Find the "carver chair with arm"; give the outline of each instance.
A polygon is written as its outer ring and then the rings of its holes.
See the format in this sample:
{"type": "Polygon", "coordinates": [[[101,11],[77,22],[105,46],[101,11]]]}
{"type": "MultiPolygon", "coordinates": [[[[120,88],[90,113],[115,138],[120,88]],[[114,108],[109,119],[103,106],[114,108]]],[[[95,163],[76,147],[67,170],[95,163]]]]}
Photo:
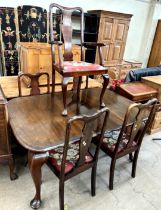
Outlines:
{"type": "MultiPolygon", "coordinates": [[[[104,105],[102,101],[104,93],[109,81],[108,75],[104,75],[107,73],[107,67],[103,67],[104,63],[101,47],[105,45],[101,43],[88,43],[88,45],[94,45],[98,47],[98,49],[100,60],[100,65],[98,64],[88,63],[84,61],[85,55],[85,49],[84,47],[87,43],[84,42],[84,13],[82,8],[78,7],[70,8],[61,6],[57,4],[53,3],[49,6],[50,26],[50,40],[52,56],[52,93],[56,92],[55,91],[55,71],[58,71],[62,76],[62,85],[63,101],[64,109],[61,115],[67,115],[67,103],[66,99],[67,95],[67,86],[72,77],[77,78],[78,84],[74,87],[77,94],[77,101],[79,101],[79,95],[82,77],[82,76],[86,76],[93,75],[103,75],[104,81],[103,86],[102,92],[100,96],[100,105],[102,106],[104,105]],[[79,61],[73,61],[72,42],[72,36],[73,32],[72,25],[72,15],[75,11],[79,13],[80,17],[80,37],[79,42],[80,40],[81,60],[79,61]],[[55,49],[59,50],[58,51],[58,62],[55,58],[55,49]]],[[[86,86],[88,86],[88,78],[87,80],[86,86]]]]}
{"type": "Polygon", "coordinates": [[[38,95],[40,94],[39,81],[39,80],[41,76],[45,76],[46,78],[47,83],[46,88],[46,92],[44,93],[50,93],[50,78],[48,73],[46,72],[42,72],[34,74],[26,73],[19,72],[18,77],[18,86],[19,96],[23,96],[22,89],[22,81],[23,77],[27,77],[30,81],[30,93],[31,97],[33,95],[38,95]]]}
{"type": "Polygon", "coordinates": [[[50,168],[56,175],[59,179],[59,196],[60,210],[64,210],[64,182],[76,175],[89,169],[92,168],[91,179],[91,193],[93,197],[95,194],[96,170],[99,150],[100,146],[105,130],[106,122],[109,114],[109,110],[106,106],[92,115],[76,116],[73,117],[68,120],[66,128],[65,141],[64,146],[59,146],[53,150],[49,151],[49,156],[48,165],[50,168]],[[81,124],[80,134],[80,138],[70,138],[70,135],[73,131],[73,127],[76,122],[81,124]],[[98,141],[99,142],[97,146],[92,148],[92,152],[90,149],[93,134],[98,141]],[[97,122],[101,122],[99,127],[97,126],[97,122]]]}
{"type": "MultiPolygon", "coordinates": [[[[150,124],[156,108],[157,99],[152,99],[145,103],[146,104],[137,103],[131,104],[126,112],[123,124],[120,128],[113,130],[110,131],[106,131],[104,137],[103,141],[101,145],[101,150],[107,154],[111,159],[110,173],[109,182],[109,189],[112,190],[113,188],[114,173],[116,160],[124,156],[129,154],[130,159],[132,162],[132,172],[131,176],[134,178],[136,173],[136,169],[137,161],[142,141],[145,133],[147,129],[150,124]],[[134,153],[133,155],[131,154],[134,153]]],[[[95,144],[97,144],[97,140],[94,140],[95,144]]]]}

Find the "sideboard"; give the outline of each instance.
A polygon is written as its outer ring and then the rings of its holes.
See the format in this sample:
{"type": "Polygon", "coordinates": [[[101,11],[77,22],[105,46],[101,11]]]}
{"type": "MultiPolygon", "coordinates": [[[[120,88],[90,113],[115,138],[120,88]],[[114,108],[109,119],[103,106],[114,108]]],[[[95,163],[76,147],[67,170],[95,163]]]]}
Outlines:
{"type": "MultiPolygon", "coordinates": [[[[51,49],[51,45],[47,43],[29,42],[20,42],[19,45],[19,52],[20,68],[22,72],[26,73],[30,73],[32,74],[40,72],[48,72],[50,76],[51,79],[52,77],[52,68],[51,49]]],[[[74,45],[73,48],[73,57],[74,61],[79,61],[81,57],[80,47],[78,45],[74,45]]],[[[56,47],[55,46],[56,63],[58,60],[58,51],[56,47]]],[[[40,85],[44,85],[46,81],[47,80],[42,78],[40,81],[40,85]]],[[[26,83],[28,87],[30,83],[28,79],[26,77],[25,82],[26,83]]],[[[61,83],[61,79],[56,81],[59,85],[61,83]]]]}

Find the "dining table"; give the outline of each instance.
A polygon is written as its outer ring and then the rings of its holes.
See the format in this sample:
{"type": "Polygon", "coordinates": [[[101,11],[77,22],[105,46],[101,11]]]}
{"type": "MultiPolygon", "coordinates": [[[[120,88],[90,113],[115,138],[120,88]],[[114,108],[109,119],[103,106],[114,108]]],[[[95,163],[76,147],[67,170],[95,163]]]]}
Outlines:
{"type": "MultiPolygon", "coordinates": [[[[76,115],[88,115],[92,114],[97,111],[100,107],[100,98],[99,96],[102,90],[102,89],[98,87],[96,88],[92,88],[84,89],[80,91],[80,99],[78,103],[73,97],[72,91],[67,91],[68,112],[68,116],[62,116],[61,112],[63,108],[62,99],[62,93],[58,92],[53,94],[45,94],[33,96],[29,96],[21,97],[14,98],[8,101],[8,109],[9,123],[12,130],[17,140],[22,146],[28,150],[28,163],[30,171],[35,187],[36,192],[34,198],[31,200],[30,205],[33,208],[39,208],[41,204],[41,169],[43,165],[48,161],[49,155],[49,151],[53,149],[59,145],[63,145],[65,136],[66,123],[69,118],[76,115]]],[[[127,108],[132,102],[128,99],[123,97],[112,91],[106,89],[104,96],[104,101],[105,105],[110,109],[110,114],[107,123],[107,130],[115,128],[121,125],[123,121],[127,108]]],[[[81,126],[80,126],[79,122],[74,125],[71,131],[71,138],[79,138],[81,126]]],[[[101,123],[101,120],[96,123],[101,123]]]]}

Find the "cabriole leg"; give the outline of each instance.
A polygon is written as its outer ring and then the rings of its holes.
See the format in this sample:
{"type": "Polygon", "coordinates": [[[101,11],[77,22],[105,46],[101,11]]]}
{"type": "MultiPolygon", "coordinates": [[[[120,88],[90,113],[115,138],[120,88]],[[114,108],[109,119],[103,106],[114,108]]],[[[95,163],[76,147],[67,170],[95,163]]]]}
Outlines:
{"type": "Polygon", "coordinates": [[[40,207],[41,203],[41,180],[42,176],[41,169],[42,165],[47,161],[48,157],[48,152],[42,153],[35,153],[31,151],[28,152],[28,157],[29,167],[34,184],[36,189],[36,193],[33,199],[31,200],[30,205],[33,209],[38,209],[40,207]]]}

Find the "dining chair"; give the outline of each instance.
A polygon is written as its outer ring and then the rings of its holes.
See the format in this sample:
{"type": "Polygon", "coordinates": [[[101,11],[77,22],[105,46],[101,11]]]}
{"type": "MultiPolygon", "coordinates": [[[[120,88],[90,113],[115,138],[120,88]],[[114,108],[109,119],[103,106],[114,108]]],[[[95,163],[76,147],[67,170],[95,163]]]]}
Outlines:
{"type": "Polygon", "coordinates": [[[91,195],[95,197],[96,169],[100,145],[104,135],[106,123],[109,114],[109,110],[106,106],[92,115],[74,116],[67,121],[65,138],[65,142],[63,146],[59,146],[53,150],[49,151],[49,156],[48,165],[50,168],[56,175],[59,179],[59,198],[60,210],[64,210],[64,182],[78,174],[83,172],[92,167],[91,178],[91,195]],[[72,133],[74,126],[76,122],[81,124],[82,126],[80,130],[80,138],[70,138],[70,134],[72,133]],[[90,151],[91,141],[94,134],[99,143],[97,145],[92,151],[90,151]],[[101,122],[99,126],[96,126],[98,122],[101,122]]]}
{"type": "MultiPolygon", "coordinates": [[[[121,127],[113,130],[107,131],[105,133],[101,146],[101,150],[108,155],[111,159],[110,171],[109,182],[109,189],[111,190],[113,189],[114,173],[116,160],[124,156],[129,154],[129,157],[132,162],[132,173],[131,175],[134,179],[136,172],[137,161],[142,141],[145,133],[147,129],[150,124],[152,119],[155,112],[156,107],[157,99],[153,98],[146,103],[144,104],[138,103],[134,103],[129,106],[125,115],[123,123],[121,127]]],[[[94,143],[97,145],[98,144],[97,139],[94,139],[94,143]]]]}
{"type": "Polygon", "coordinates": [[[30,93],[31,97],[33,95],[38,95],[40,94],[39,81],[40,77],[42,76],[46,76],[47,88],[47,89],[46,93],[50,93],[50,78],[48,73],[46,72],[42,72],[34,74],[26,73],[19,72],[18,77],[18,86],[19,96],[23,96],[22,91],[22,81],[23,77],[27,77],[30,81],[30,93]]]}
{"type": "Polygon", "coordinates": [[[51,3],[49,8],[50,26],[50,40],[52,56],[52,93],[56,92],[55,91],[55,71],[59,72],[62,76],[62,85],[63,101],[64,109],[61,115],[67,115],[67,86],[70,80],[74,77],[74,82],[76,81],[77,85],[74,85],[75,91],[77,94],[77,101],[79,101],[79,93],[81,85],[82,76],[87,76],[86,85],[88,88],[88,75],[96,75],[101,74],[104,80],[102,92],[100,96],[100,103],[103,107],[103,104],[102,100],[104,93],[109,81],[109,77],[106,75],[107,71],[107,67],[103,67],[104,61],[102,51],[102,47],[105,46],[103,43],[95,43],[91,42],[85,43],[84,40],[84,13],[81,7],[76,7],[70,8],[61,6],[55,3],[51,3]],[[72,23],[72,16],[75,11],[80,18],[80,33],[78,33],[78,40],[81,52],[81,61],[73,61],[72,44],[72,36],[73,32],[72,23]],[[98,47],[98,51],[100,60],[100,65],[98,64],[89,63],[85,62],[85,46],[93,46],[98,47]],[[58,51],[58,62],[55,57],[55,52],[56,48],[58,51]]]}

